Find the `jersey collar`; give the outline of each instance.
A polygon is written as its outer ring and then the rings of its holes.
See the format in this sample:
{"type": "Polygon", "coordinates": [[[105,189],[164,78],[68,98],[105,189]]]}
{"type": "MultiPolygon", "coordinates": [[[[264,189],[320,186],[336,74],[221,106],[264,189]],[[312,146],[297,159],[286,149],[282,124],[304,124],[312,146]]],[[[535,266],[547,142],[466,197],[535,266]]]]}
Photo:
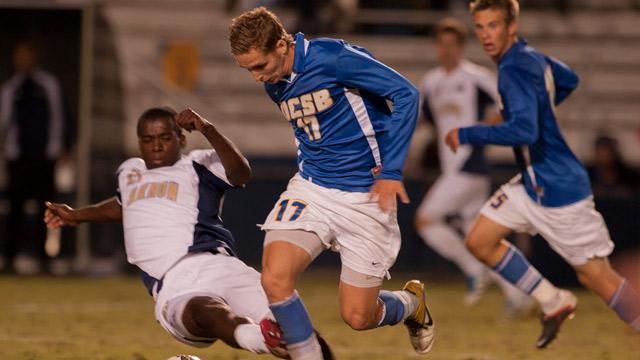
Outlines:
{"type": "Polygon", "coordinates": [[[305,59],[309,44],[309,41],[304,38],[304,33],[298,32],[295,36],[295,53],[294,58],[293,69],[290,80],[293,80],[297,74],[304,72],[305,68],[305,59]]]}
{"type": "Polygon", "coordinates": [[[501,64],[514,54],[527,46],[528,42],[526,38],[520,37],[516,40],[499,61],[498,64],[499,65],[501,64]]]}

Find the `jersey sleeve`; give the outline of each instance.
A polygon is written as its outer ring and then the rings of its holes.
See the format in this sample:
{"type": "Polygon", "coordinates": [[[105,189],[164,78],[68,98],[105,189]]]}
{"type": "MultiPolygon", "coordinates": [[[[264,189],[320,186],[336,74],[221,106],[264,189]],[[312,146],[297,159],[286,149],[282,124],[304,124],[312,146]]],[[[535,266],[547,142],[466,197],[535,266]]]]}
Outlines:
{"type": "Polygon", "coordinates": [[[502,97],[505,108],[503,112],[505,122],[491,126],[478,125],[459,129],[459,140],[461,144],[491,144],[513,146],[532,144],[538,137],[539,128],[537,123],[538,113],[537,98],[534,84],[539,83],[543,79],[536,79],[534,74],[514,66],[501,69],[498,83],[499,91],[502,97]]]}
{"type": "Polygon", "coordinates": [[[551,57],[545,58],[551,67],[555,86],[555,105],[559,104],[563,101],[577,88],[579,81],[577,74],[570,68],[567,65],[556,59],[551,57]]]}
{"type": "Polygon", "coordinates": [[[212,148],[207,150],[194,150],[189,154],[189,158],[203,167],[210,172],[213,176],[219,180],[215,183],[221,188],[226,189],[235,187],[228,181],[226,174],[226,172],[218,155],[212,148]]]}
{"type": "Polygon", "coordinates": [[[345,45],[338,56],[336,63],[336,77],[338,82],[347,86],[367,91],[373,94],[389,100],[393,103],[393,110],[390,123],[384,128],[388,133],[386,142],[380,144],[382,163],[382,170],[379,175],[379,179],[386,179],[401,180],[403,167],[411,138],[417,122],[419,95],[418,90],[405,78],[396,71],[376,60],[368,54],[358,49],[345,45]]]}

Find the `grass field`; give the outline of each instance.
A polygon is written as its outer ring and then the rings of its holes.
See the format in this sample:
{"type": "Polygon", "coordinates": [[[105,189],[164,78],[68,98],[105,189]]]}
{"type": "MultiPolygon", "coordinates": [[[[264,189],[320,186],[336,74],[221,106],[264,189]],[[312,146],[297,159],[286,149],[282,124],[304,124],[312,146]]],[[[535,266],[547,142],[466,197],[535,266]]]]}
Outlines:
{"type": "MultiPolygon", "coordinates": [[[[428,282],[429,301],[437,326],[435,349],[427,356],[418,356],[412,350],[403,326],[390,327],[364,332],[355,332],[341,322],[337,307],[337,273],[330,271],[316,271],[306,275],[299,289],[315,323],[333,347],[338,359],[413,359],[422,358],[446,360],[517,359],[640,360],[640,336],[633,334],[596,296],[578,289],[579,308],[576,318],[565,324],[559,337],[548,350],[540,351],[532,346],[539,331],[538,319],[533,316],[507,321],[502,315],[502,298],[496,289],[492,289],[477,307],[465,308],[460,304],[464,291],[462,284],[457,282],[428,282]]],[[[192,349],[173,340],[156,322],[153,316],[153,303],[137,277],[97,278],[16,277],[4,276],[0,278],[0,359],[66,359],[163,360],[174,354],[187,353],[200,356],[203,360],[222,359],[263,359],[270,358],[230,349],[219,342],[209,349],[192,349]]],[[[390,289],[399,288],[411,274],[396,274],[386,287],[390,289]]],[[[424,279],[429,279],[428,274],[417,274],[424,279]]]]}

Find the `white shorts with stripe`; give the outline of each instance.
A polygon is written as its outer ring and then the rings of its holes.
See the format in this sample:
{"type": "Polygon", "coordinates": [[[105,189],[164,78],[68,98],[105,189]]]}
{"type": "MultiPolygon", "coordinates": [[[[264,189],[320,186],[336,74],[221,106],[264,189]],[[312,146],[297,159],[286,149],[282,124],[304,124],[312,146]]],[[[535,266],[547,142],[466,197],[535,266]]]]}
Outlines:
{"type": "Polygon", "coordinates": [[[517,176],[494,193],[481,210],[481,214],[502,225],[519,232],[526,232],[532,235],[539,234],[548,242],[552,249],[560,255],[570,264],[575,266],[585,264],[589,258],[608,256],[612,251],[614,246],[605,223],[601,215],[595,208],[592,196],[572,204],[559,207],[543,207],[531,199],[517,176]]]}
{"type": "Polygon", "coordinates": [[[262,230],[302,230],[316,233],[325,246],[340,253],[342,264],[360,273],[376,277],[388,277],[388,271],[395,261],[400,248],[401,241],[396,212],[386,213],[381,211],[376,201],[371,201],[369,193],[344,191],[322,187],[304,179],[297,173],[290,181],[286,190],[281,195],[275,206],[262,226],[262,230]]]}
{"type": "Polygon", "coordinates": [[[248,266],[236,257],[221,254],[203,253],[193,253],[182,259],[169,270],[164,277],[160,291],[156,295],[155,316],[162,327],[180,342],[197,347],[205,347],[211,345],[216,339],[201,338],[188,333],[181,321],[182,313],[188,299],[198,296],[207,296],[221,300],[227,304],[235,315],[249,318],[258,323],[265,317],[272,317],[266,296],[260,282],[260,274],[254,269],[248,266]]]}
{"type": "Polygon", "coordinates": [[[453,214],[459,214],[462,218],[465,230],[475,218],[489,196],[490,186],[490,179],[486,176],[461,172],[443,173],[434,183],[426,194],[416,212],[417,217],[425,217],[433,221],[442,221],[445,216],[453,214]]]}

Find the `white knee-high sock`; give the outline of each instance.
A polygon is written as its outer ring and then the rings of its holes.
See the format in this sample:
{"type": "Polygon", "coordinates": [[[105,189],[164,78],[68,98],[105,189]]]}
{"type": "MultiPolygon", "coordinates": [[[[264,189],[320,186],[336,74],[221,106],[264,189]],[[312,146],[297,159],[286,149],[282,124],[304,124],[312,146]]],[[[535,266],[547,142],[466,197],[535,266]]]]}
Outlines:
{"type": "Polygon", "coordinates": [[[249,351],[260,354],[269,352],[266,346],[264,338],[261,331],[260,326],[254,323],[248,323],[246,324],[242,324],[237,326],[234,332],[234,337],[236,341],[240,347],[249,351]]]}
{"type": "Polygon", "coordinates": [[[483,271],[484,267],[466,248],[462,237],[452,228],[443,223],[434,223],[421,228],[418,232],[425,243],[443,257],[451,261],[457,265],[466,276],[471,277],[477,276],[483,271]]]}
{"type": "Polygon", "coordinates": [[[501,276],[494,271],[490,271],[490,276],[493,281],[499,286],[503,293],[506,299],[512,301],[514,305],[523,300],[521,299],[530,296],[506,280],[501,276]]]}

